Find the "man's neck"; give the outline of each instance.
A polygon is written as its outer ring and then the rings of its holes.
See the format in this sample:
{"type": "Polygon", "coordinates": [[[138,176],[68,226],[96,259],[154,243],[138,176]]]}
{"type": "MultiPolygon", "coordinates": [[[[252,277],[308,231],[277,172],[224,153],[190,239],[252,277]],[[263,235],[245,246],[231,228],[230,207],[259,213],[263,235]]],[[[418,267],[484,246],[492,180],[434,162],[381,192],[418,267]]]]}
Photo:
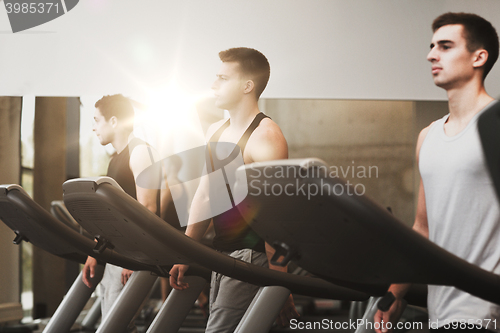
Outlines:
{"type": "Polygon", "coordinates": [[[470,120],[473,116],[479,112],[493,100],[493,98],[487,94],[483,85],[481,84],[471,84],[460,88],[447,90],[449,104],[450,118],[461,122],[470,120]]]}
{"type": "Polygon", "coordinates": [[[260,111],[258,107],[257,101],[250,101],[246,103],[242,103],[235,108],[228,111],[230,116],[230,126],[235,129],[246,128],[249,124],[260,111]]]}
{"type": "Polygon", "coordinates": [[[133,138],[133,133],[123,132],[118,132],[116,133],[115,134],[114,139],[111,143],[119,155],[125,148],[126,148],[128,144],[133,138]]]}

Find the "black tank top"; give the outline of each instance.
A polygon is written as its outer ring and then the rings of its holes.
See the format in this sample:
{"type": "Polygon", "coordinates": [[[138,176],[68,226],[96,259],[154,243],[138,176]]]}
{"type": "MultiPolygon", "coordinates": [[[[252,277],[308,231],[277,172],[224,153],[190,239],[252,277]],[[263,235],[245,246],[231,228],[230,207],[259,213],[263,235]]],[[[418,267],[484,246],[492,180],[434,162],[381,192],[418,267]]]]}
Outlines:
{"type": "MultiPolygon", "coordinates": [[[[139,145],[145,145],[150,146],[142,140],[134,137],[125,148],[119,153],[112,156],[108,167],[107,176],[112,178],[122,187],[125,192],[137,200],[136,183],[131,169],[130,168],[130,156],[134,148],[139,145]]],[[[160,207],[160,191],[157,191],[157,209],[156,213],[159,217],[160,207]]],[[[152,153],[150,152],[152,163],[154,163],[152,153]]]]}
{"type": "MultiPolygon", "coordinates": [[[[265,241],[255,233],[246,222],[233,202],[233,208],[213,218],[213,224],[215,232],[215,236],[213,242],[214,248],[221,251],[227,251],[231,252],[237,250],[248,248],[261,252],[265,252],[265,241]]],[[[242,157],[249,138],[253,132],[259,125],[263,118],[270,118],[262,113],[258,113],[254,119],[238,142],[237,145],[241,148],[242,157]]],[[[210,139],[209,142],[218,142],[222,132],[231,124],[229,119],[218,129],[210,139]]],[[[212,154],[209,148],[209,160],[206,162],[211,164],[212,154]]],[[[231,198],[232,197],[229,185],[227,185],[228,191],[231,198]]]]}
{"type": "MultiPolygon", "coordinates": [[[[177,208],[186,210],[187,212],[187,207],[176,207],[173,200],[171,200],[168,204],[167,209],[163,218],[168,223],[175,228],[184,232],[186,230],[186,226],[182,227],[180,224],[179,218],[178,217],[177,208]]],[[[176,200],[176,202],[181,203],[187,203],[188,201],[188,196],[187,191],[183,183],[179,183],[182,187],[182,192],[181,197],[176,200]]]]}

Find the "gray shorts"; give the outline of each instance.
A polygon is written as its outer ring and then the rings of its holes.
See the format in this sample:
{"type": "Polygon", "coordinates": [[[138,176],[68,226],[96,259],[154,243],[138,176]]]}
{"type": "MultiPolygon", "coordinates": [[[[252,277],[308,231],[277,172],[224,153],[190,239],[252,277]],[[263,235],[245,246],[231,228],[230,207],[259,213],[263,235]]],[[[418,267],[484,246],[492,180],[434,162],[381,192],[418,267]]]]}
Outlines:
{"type": "Polygon", "coordinates": [[[121,273],[124,268],[110,264],[106,264],[104,274],[100,284],[101,292],[103,297],[101,305],[102,315],[103,319],[109,312],[109,311],[121,292],[123,288],[121,281],[121,273]]]}
{"type": "MultiPolygon", "coordinates": [[[[110,264],[106,264],[104,274],[100,284],[102,299],[101,307],[102,317],[100,318],[104,319],[106,315],[108,315],[113,305],[117,299],[124,287],[121,281],[121,276],[123,268],[121,267],[110,264]]],[[[124,333],[133,333],[137,332],[134,322],[133,319],[124,333]]]]}
{"type": "MultiPolygon", "coordinates": [[[[218,273],[212,272],[210,295],[210,314],[205,333],[233,333],[244,314],[260,287],[228,277],[218,273]]],[[[257,252],[250,249],[242,249],[227,254],[234,258],[260,266],[264,267],[268,267],[268,262],[266,254],[261,252],[257,252]]]]}

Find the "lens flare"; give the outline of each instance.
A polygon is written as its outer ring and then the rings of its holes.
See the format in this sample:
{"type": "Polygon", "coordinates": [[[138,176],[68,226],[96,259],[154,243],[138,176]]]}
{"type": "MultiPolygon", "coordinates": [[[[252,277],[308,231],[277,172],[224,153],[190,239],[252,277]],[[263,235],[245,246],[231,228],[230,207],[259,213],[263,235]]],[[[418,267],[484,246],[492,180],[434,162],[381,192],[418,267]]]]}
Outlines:
{"type": "Polygon", "coordinates": [[[159,87],[147,89],[147,101],[139,110],[136,114],[136,123],[139,123],[146,135],[152,138],[149,140],[158,142],[157,147],[162,153],[163,156],[200,145],[204,143],[204,135],[196,109],[196,103],[198,98],[185,93],[174,81],[169,84],[159,87]]]}

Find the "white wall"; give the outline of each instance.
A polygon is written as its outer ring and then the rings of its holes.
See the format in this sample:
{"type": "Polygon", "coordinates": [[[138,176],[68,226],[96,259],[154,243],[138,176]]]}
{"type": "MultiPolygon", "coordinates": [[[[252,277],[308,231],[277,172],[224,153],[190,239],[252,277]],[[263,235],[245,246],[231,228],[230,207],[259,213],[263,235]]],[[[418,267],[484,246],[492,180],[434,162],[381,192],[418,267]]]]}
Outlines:
{"type": "MultiPolygon", "coordinates": [[[[186,92],[197,95],[210,92],[210,86],[219,65],[217,51],[236,46],[256,47],[269,57],[272,68],[271,82],[264,96],[270,98],[394,99],[413,100],[436,100],[445,98],[443,91],[433,86],[429,65],[425,60],[432,34],[430,24],[437,15],[447,11],[465,11],[478,13],[489,20],[500,30],[500,1],[494,0],[263,0],[152,0],[142,1],[120,0],[81,0],[75,8],[60,18],[24,32],[12,34],[5,9],[0,7],[0,95],[51,95],[66,96],[99,95],[116,92],[132,95],[143,95],[145,88],[154,89],[174,78],[186,92]]],[[[500,64],[490,74],[487,86],[494,97],[500,95],[500,64]]]]}

